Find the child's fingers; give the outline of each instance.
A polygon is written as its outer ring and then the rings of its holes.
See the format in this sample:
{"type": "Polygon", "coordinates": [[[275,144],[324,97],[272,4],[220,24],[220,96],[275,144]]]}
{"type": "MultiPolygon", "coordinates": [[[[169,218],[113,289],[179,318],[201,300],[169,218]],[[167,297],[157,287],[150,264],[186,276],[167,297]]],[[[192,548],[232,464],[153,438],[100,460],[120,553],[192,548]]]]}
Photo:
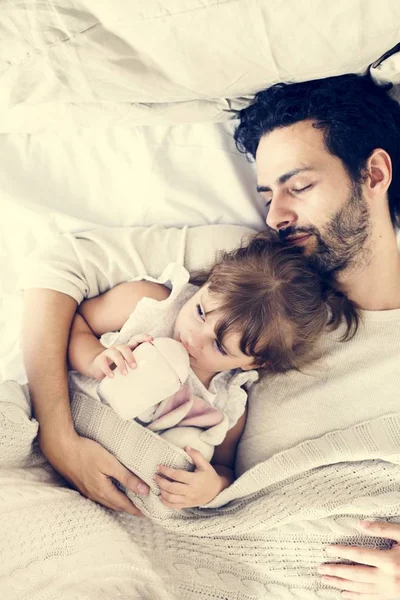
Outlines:
{"type": "Polygon", "coordinates": [[[210,462],[205,459],[205,458],[199,451],[188,446],[186,446],[185,449],[186,452],[192,459],[196,468],[196,469],[204,471],[210,469],[210,462]]]}
{"type": "Polygon", "coordinates": [[[140,334],[132,337],[127,345],[132,349],[134,349],[139,345],[144,342],[149,342],[153,340],[154,338],[148,334],[140,334]]]}
{"type": "Polygon", "coordinates": [[[109,361],[109,359],[103,354],[98,360],[98,365],[101,371],[107,376],[111,378],[115,377],[114,376],[113,370],[111,368],[109,361]]]}
{"type": "Polygon", "coordinates": [[[188,488],[187,484],[180,483],[175,481],[172,482],[157,474],[155,474],[154,479],[160,489],[165,492],[168,492],[172,494],[179,494],[184,496],[188,488]]]}
{"type": "Polygon", "coordinates": [[[193,477],[193,473],[183,470],[173,469],[169,467],[162,465],[158,465],[157,470],[158,473],[164,475],[178,483],[189,484],[193,477]]]}
{"type": "Polygon", "coordinates": [[[124,359],[131,369],[135,369],[137,365],[132,351],[129,345],[123,345],[119,346],[116,346],[116,349],[120,352],[124,359]]]}
{"type": "Polygon", "coordinates": [[[175,494],[167,493],[169,492],[162,491],[160,499],[165,501],[170,505],[172,505],[172,507],[177,508],[177,506],[182,507],[186,505],[188,501],[187,500],[184,496],[175,494]]]}
{"type": "Polygon", "coordinates": [[[172,509],[177,510],[185,508],[187,508],[192,505],[189,504],[189,505],[185,503],[173,503],[169,502],[161,496],[160,495],[160,500],[164,506],[165,506],[172,509]]]}
{"type": "Polygon", "coordinates": [[[127,365],[123,356],[118,348],[109,348],[104,354],[110,359],[112,360],[121,374],[126,375],[127,373],[127,365]]]}

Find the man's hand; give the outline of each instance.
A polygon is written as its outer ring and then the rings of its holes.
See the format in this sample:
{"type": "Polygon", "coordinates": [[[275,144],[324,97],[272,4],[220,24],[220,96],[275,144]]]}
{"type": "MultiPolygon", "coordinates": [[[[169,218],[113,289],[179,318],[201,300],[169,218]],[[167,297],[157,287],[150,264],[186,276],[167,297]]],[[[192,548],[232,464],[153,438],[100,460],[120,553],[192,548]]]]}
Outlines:
{"type": "Polygon", "coordinates": [[[141,494],[140,484],[145,485],[144,494],[148,494],[148,487],[116,460],[112,455],[96,442],[79,436],[75,431],[72,420],[68,391],[66,356],[71,324],[75,314],[77,304],[74,299],[60,292],[40,288],[25,291],[23,337],[23,348],[25,365],[33,407],[33,413],[39,424],[39,442],[42,452],[57,471],[85,496],[113,510],[125,511],[133,515],[141,514],[125,494],[114,485],[112,479],[118,481],[125,487],[141,494]]]}
{"type": "Polygon", "coordinates": [[[130,500],[127,496],[114,485],[111,478],[115,479],[126,488],[142,495],[147,495],[150,491],[146,484],[127,469],[111,454],[96,442],[76,434],[73,438],[68,439],[67,443],[56,447],[42,436],[39,438],[41,449],[52,465],[66,479],[83,495],[94,501],[99,503],[106,507],[116,511],[124,511],[136,516],[143,515],[140,511],[130,500]]]}
{"type": "Polygon", "coordinates": [[[398,600],[400,596],[400,525],[391,523],[361,521],[360,526],[366,535],[394,540],[391,550],[380,550],[340,545],[329,546],[325,551],[332,556],[348,559],[361,564],[358,565],[332,564],[321,564],[318,570],[323,575],[323,581],[342,591],[342,597],[351,600],[398,600]]]}
{"type": "Polygon", "coordinates": [[[203,456],[199,451],[186,447],[185,450],[192,459],[196,467],[195,472],[190,472],[183,470],[179,470],[160,465],[158,467],[158,473],[153,477],[161,491],[160,501],[166,506],[173,509],[177,509],[201,506],[208,503],[218,495],[226,486],[224,478],[220,476],[214,468],[203,456]],[[169,477],[166,479],[160,475],[169,477]]]}

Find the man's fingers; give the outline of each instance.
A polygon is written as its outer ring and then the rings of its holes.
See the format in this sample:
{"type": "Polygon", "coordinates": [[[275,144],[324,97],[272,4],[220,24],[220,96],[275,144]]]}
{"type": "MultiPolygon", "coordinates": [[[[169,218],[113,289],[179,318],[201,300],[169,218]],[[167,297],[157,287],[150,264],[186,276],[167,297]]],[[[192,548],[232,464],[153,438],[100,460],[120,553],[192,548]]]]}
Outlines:
{"type": "Polygon", "coordinates": [[[353,581],[368,583],[375,583],[378,571],[375,567],[370,567],[353,565],[333,564],[323,564],[318,567],[318,572],[324,575],[334,576],[353,581]]]}
{"type": "Polygon", "coordinates": [[[373,592],[376,588],[373,584],[358,582],[351,581],[346,579],[328,576],[323,576],[323,581],[329,585],[340,590],[345,591],[352,592],[356,592],[364,594],[369,594],[373,592]]]}
{"type": "Polygon", "coordinates": [[[400,542],[400,524],[378,521],[359,521],[359,525],[363,532],[367,535],[389,539],[400,542]]]}
{"type": "Polygon", "coordinates": [[[135,516],[141,516],[142,514],[140,510],[136,507],[124,493],[117,489],[113,483],[109,480],[107,486],[105,490],[106,495],[100,499],[101,504],[113,510],[118,511],[126,512],[135,516]]]}
{"type": "Polygon", "coordinates": [[[143,482],[140,478],[133,474],[120,463],[115,458],[115,463],[112,464],[107,475],[111,476],[118,481],[127,489],[131,491],[140,495],[148,495],[150,490],[149,486],[143,482]]]}
{"type": "Polygon", "coordinates": [[[346,600],[384,600],[380,594],[371,593],[366,595],[367,594],[363,594],[356,592],[341,592],[341,597],[346,600]]]}
{"type": "Polygon", "coordinates": [[[113,510],[124,511],[136,516],[142,515],[140,511],[123,492],[119,490],[112,481],[113,479],[123,484],[129,480],[130,472],[110,453],[95,441],[77,435],[70,450],[73,459],[72,466],[65,461],[65,454],[61,455],[64,460],[63,470],[58,463],[58,469],[79,492],[93,501],[113,510]]]}
{"type": "Polygon", "coordinates": [[[328,555],[348,559],[354,562],[374,567],[381,567],[386,564],[387,560],[385,556],[385,551],[366,548],[337,545],[328,546],[325,550],[328,555]]]}

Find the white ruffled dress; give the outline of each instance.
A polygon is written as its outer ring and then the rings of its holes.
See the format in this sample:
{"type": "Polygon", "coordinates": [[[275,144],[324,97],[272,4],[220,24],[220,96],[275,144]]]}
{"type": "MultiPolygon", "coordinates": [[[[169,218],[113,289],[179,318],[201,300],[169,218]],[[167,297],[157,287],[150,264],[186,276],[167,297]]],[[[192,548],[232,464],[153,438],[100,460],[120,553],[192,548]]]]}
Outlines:
{"type": "MultiPolygon", "coordinates": [[[[159,283],[171,289],[169,297],[162,301],[149,298],[142,298],[119,332],[110,332],[103,335],[100,340],[105,347],[117,344],[126,344],[135,335],[146,333],[154,337],[172,337],[175,323],[179,312],[183,306],[199,288],[189,283],[189,273],[184,267],[176,263],[170,263],[158,280],[148,277],[138,277],[131,281],[137,281],[144,280],[159,283]]],[[[250,385],[258,379],[258,374],[256,370],[244,371],[237,369],[216,374],[211,381],[208,389],[203,385],[191,368],[185,384],[192,395],[204,400],[217,411],[221,412],[224,418],[219,424],[205,428],[203,438],[207,443],[215,446],[222,442],[228,430],[234,426],[244,411],[247,399],[247,391],[250,385]]],[[[71,391],[79,391],[101,401],[98,391],[99,382],[72,370],[69,374],[69,383],[71,391]]],[[[151,429],[151,422],[158,417],[157,406],[139,417],[140,422],[145,422],[151,429]]]]}

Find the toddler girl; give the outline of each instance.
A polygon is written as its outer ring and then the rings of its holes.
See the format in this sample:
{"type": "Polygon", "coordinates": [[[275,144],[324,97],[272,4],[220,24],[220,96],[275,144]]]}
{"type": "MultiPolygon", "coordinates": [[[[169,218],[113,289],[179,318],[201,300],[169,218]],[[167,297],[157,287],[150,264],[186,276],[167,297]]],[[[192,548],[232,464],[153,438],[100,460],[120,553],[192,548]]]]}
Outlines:
{"type": "Polygon", "coordinates": [[[225,254],[207,271],[193,274],[189,284],[189,274],[181,265],[171,264],[158,281],[148,277],[120,284],[103,294],[82,303],[72,325],[68,352],[70,365],[75,371],[70,373],[70,387],[96,397],[99,381],[105,377],[113,377],[113,367],[123,374],[136,367],[132,350],[140,343],[162,336],[171,337],[181,342],[189,352],[191,371],[184,390],[178,400],[168,401],[168,408],[155,406],[139,419],[144,425],[165,435],[165,411],[180,415],[175,432],[184,434],[185,426],[203,427],[206,439],[216,447],[210,464],[198,450],[185,447],[195,466],[194,472],[173,470],[160,465],[155,480],[161,491],[161,502],[174,509],[205,505],[233,482],[236,449],[245,425],[247,389],[258,377],[257,370],[270,374],[302,368],[316,356],[316,342],[325,328],[337,329],[344,320],[343,340],[351,338],[358,327],[358,317],[356,307],[305,259],[300,248],[291,248],[269,240],[263,232],[254,236],[247,246],[225,254]]]}

